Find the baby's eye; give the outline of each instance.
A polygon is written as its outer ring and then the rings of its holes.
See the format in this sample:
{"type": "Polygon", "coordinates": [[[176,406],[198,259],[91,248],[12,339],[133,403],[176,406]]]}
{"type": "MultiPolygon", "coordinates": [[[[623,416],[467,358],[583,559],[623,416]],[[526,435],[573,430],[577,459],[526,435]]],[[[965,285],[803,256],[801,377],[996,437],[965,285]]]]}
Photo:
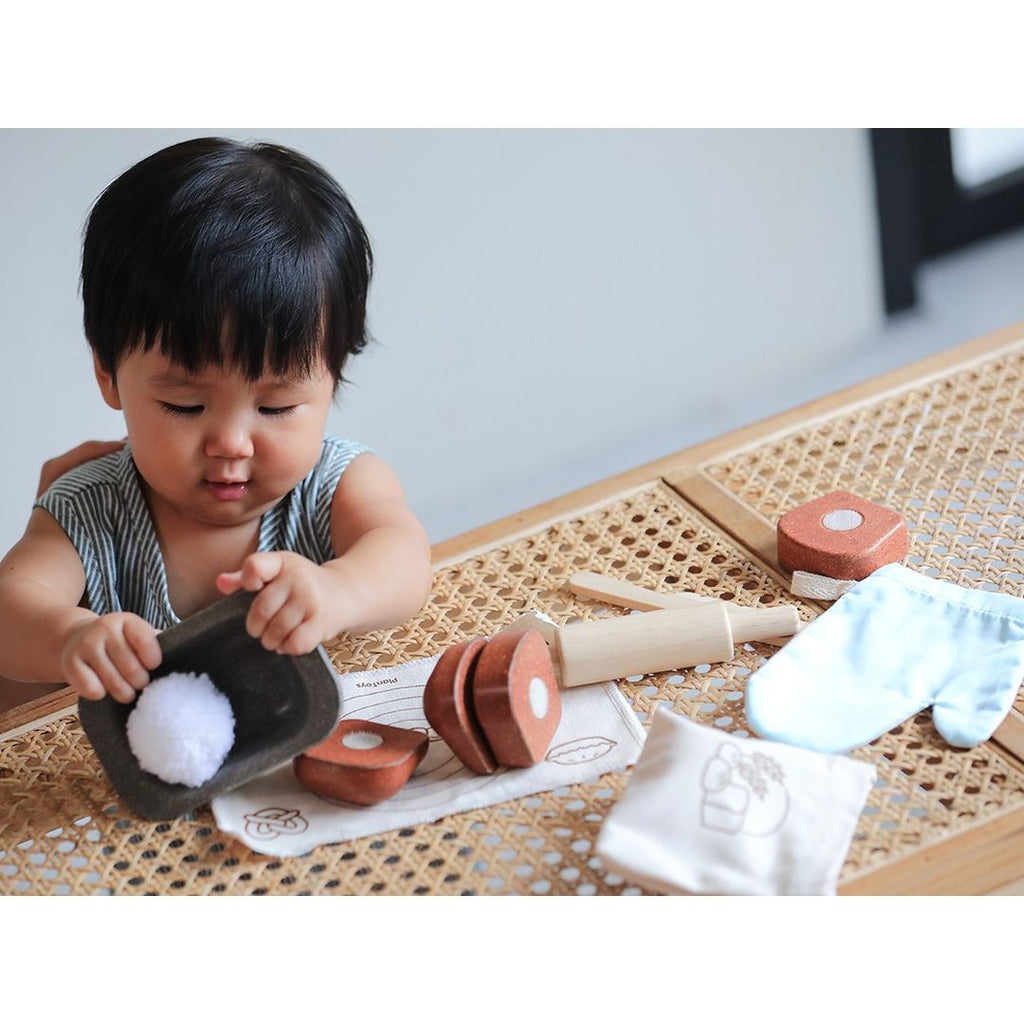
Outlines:
{"type": "Polygon", "coordinates": [[[280,407],[273,407],[263,406],[259,407],[259,412],[264,415],[271,416],[284,416],[292,412],[296,409],[295,405],[280,407]]]}
{"type": "Polygon", "coordinates": [[[202,405],[187,406],[177,405],[161,401],[161,405],[165,411],[173,415],[182,416],[193,416],[198,414],[204,410],[202,405]]]}

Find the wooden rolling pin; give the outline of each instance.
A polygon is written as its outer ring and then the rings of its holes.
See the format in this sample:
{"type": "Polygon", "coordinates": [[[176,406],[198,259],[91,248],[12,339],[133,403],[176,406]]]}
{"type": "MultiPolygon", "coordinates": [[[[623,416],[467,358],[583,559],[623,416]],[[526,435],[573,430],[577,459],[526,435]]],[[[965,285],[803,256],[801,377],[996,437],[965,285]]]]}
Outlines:
{"type": "Polygon", "coordinates": [[[725,605],[736,643],[756,641],[780,647],[803,626],[797,607],[789,605],[763,609],[742,607],[710,597],[687,593],[664,594],[592,572],[578,572],[569,579],[569,588],[577,595],[644,611],[720,604],[725,605]],[[779,613],[770,616],[764,613],[779,613]]]}
{"type": "Polygon", "coordinates": [[[733,621],[725,602],[711,602],[580,622],[557,629],[554,636],[554,659],[561,686],[566,688],[635,675],[678,669],[733,660],[735,644],[757,639],[764,635],[775,635],[791,626],[790,608],[742,609],[746,614],[733,621]]]}

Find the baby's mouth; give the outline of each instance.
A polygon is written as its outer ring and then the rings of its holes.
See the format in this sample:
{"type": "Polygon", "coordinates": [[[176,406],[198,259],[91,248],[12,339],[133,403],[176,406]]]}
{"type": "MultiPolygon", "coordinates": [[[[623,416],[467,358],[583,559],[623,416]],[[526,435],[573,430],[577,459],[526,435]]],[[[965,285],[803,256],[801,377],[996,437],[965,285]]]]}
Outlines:
{"type": "Polygon", "coordinates": [[[206,487],[215,498],[222,501],[233,501],[242,498],[246,493],[249,485],[249,481],[242,481],[206,480],[206,487]]]}

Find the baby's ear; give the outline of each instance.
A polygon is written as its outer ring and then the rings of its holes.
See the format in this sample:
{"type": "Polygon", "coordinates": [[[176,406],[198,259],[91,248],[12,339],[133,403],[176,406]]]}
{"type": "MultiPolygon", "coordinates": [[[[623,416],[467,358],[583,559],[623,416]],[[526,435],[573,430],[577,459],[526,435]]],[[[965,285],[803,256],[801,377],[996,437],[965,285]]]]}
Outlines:
{"type": "Polygon", "coordinates": [[[94,352],[93,359],[95,376],[105,402],[112,408],[118,410],[122,409],[114,375],[103,367],[98,357],[94,352]]]}

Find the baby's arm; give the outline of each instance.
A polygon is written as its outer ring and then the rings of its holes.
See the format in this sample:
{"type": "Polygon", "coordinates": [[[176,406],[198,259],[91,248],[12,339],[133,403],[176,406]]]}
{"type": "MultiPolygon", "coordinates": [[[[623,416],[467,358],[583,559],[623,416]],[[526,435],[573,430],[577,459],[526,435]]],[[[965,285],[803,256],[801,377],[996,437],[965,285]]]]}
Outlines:
{"type": "Polygon", "coordinates": [[[86,699],[100,699],[108,692],[117,700],[127,704],[148,681],[148,671],[158,666],[162,656],[154,629],[138,616],[126,613],[99,616],[79,606],[86,584],[80,558],[63,530],[49,514],[38,508],[32,514],[25,534],[0,563],[0,676],[27,682],[50,682],[64,680],[86,699]]]}
{"type": "Polygon", "coordinates": [[[331,517],[332,545],[339,556],[319,567],[299,555],[287,552],[267,552],[250,555],[239,572],[220,574],[218,588],[225,594],[241,588],[263,592],[253,601],[246,624],[251,635],[259,637],[266,648],[288,654],[304,654],[343,631],[363,631],[400,624],[415,615],[428,596],[432,580],[429,543],[424,529],[408,507],[396,476],[384,462],[368,452],[355,458],[342,475],[332,502],[331,517]]]}

